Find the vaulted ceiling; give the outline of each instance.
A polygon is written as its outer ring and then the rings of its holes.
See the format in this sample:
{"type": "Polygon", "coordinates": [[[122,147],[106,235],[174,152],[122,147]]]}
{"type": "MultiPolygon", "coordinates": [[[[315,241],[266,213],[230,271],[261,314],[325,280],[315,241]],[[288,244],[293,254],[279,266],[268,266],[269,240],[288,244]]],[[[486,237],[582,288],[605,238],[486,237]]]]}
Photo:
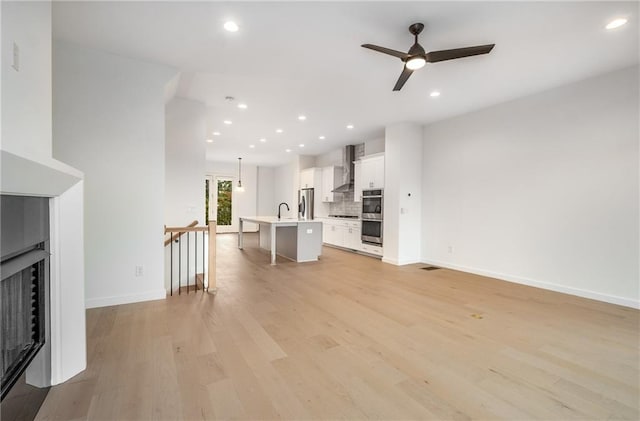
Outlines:
{"type": "Polygon", "coordinates": [[[287,161],[293,153],[316,155],[343,145],[382,137],[385,125],[401,121],[428,123],[638,63],[638,2],[471,2],[55,2],[53,8],[54,37],[116,54],[175,67],[180,73],[176,94],[208,105],[208,160],[233,161],[242,156],[245,162],[272,166],[287,161]],[[401,60],[360,47],[367,42],[407,52],[414,40],[406,28],[415,21],[426,24],[419,41],[427,51],[493,43],[497,45],[490,54],[428,65],[415,72],[400,92],[391,91],[402,69],[401,60]],[[630,21],[620,29],[606,30],[605,25],[618,16],[630,21]],[[238,32],[227,32],[222,25],[231,19],[239,25],[238,32]],[[247,109],[238,109],[238,103],[246,103],[247,109]],[[434,91],[441,92],[439,97],[429,96],[434,91]]]}

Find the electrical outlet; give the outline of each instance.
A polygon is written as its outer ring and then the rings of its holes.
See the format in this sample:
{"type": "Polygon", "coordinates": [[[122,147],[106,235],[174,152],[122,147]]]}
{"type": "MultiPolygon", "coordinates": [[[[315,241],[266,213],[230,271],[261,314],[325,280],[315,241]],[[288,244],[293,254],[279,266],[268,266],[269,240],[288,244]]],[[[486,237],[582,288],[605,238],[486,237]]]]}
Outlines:
{"type": "Polygon", "coordinates": [[[453,254],[454,252],[454,246],[450,245],[448,247],[448,252],[449,254],[453,254]]]}
{"type": "Polygon", "coordinates": [[[313,233],[313,229],[307,229],[306,232],[307,234],[311,234],[313,233]]]}
{"type": "Polygon", "coordinates": [[[19,47],[18,45],[15,41],[13,44],[13,55],[12,64],[11,66],[15,69],[13,70],[19,71],[20,65],[20,56],[19,47]]]}
{"type": "Polygon", "coordinates": [[[136,265],[135,268],[135,275],[136,277],[140,277],[144,275],[144,267],[141,265],[136,265]]]}

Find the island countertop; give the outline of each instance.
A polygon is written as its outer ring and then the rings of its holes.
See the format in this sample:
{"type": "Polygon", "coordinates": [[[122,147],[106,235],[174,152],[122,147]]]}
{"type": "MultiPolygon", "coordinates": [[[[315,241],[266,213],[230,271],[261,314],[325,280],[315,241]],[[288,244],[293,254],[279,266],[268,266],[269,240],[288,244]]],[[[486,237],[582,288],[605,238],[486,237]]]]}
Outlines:
{"type": "Polygon", "coordinates": [[[239,218],[238,248],[243,250],[243,222],[249,222],[259,224],[259,239],[260,247],[270,250],[272,266],[276,264],[276,236],[278,240],[278,254],[298,262],[317,261],[322,249],[322,221],[293,218],[279,218],[275,216],[250,216],[239,218]]]}
{"type": "Polygon", "coordinates": [[[240,217],[241,221],[257,223],[258,224],[275,224],[281,226],[291,226],[296,225],[300,222],[305,222],[303,223],[312,222],[320,222],[322,221],[308,220],[289,217],[280,219],[276,216],[249,216],[247,217],[240,217]]]}

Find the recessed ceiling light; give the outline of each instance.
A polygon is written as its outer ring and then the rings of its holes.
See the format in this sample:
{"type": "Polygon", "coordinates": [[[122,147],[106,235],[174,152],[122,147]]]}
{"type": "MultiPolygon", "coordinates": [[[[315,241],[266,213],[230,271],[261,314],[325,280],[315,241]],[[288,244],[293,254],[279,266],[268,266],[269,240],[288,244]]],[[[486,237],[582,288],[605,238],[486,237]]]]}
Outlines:
{"type": "Polygon", "coordinates": [[[355,127],[351,124],[350,124],[345,127],[348,129],[352,129],[355,127]]]}
{"type": "Polygon", "coordinates": [[[276,129],[276,133],[283,133],[283,130],[281,129],[276,129]]]}
{"type": "Polygon", "coordinates": [[[248,108],[247,104],[243,103],[241,103],[236,106],[241,109],[246,109],[248,108]]]}
{"type": "Polygon", "coordinates": [[[232,121],[228,120],[224,120],[223,123],[227,125],[231,125],[232,123],[232,121]]]}
{"type": "Polygon", "coordinates": [[[227,21],[224,25],[224,29],[230,32],[237,32],[239,29],[238,25],[235,22],[231,21],[227,21]]]}
{"type": "Polygon", "coordinates": [[[306,145],[303,144],[299,144],[299,147],[302,148],[306,145]]]}
{"type": "Polygon", "coordinates": [[[258,140],[260,140],[260,142],[264,143],[268,140],[266,138],[262,138],[258,140]]]}
{"type": "Polygon", "coordinates": [[[430,96],[433,97],[438,97],[440,96],[440,92],[438,91],[434,91],[430,93],[430,96]]]}
{"type": "Polygon", "coordinates": [[[207,139],[206,140],[207,143],[212,143],[213,141],[213,139],[209,138],[207,139]]]}
{"type": "Polygon", "coordinates": [[[249,148],[253,148],[252,149],[256,147],[254,146],[256,145],[253,144],[249,145],[249,148]]]}
{"type": "Polygon", "coordinates": [[[220,136],[221,134],[220,132],[216,131],[215,130],[212,134],[215,136],[220,136]]]}
{"type": "Polygon", "coordinates": [[[291,152],[291,149],[287,149],[285,150],[287,153],[291,152]]]}
{"type": "Polygon", "coordinates": [[[326,137],[322,135],[320,136],[319,137],[320,140],[324,140],[325,138],[326,137]]]}
{"type": "Polygon", "coordinates": [[[302,121],[306,120],[306,116],[304,115],[299,115],[298,118],[298,120],[302,121]]]}
{"type": "Polygon", "coordinates": [[[607,24],[605,28],[609,30],[617,28],[623,26],[629,21],[625,18],[618,18],[614,20],[613,20],[607,24]]]}

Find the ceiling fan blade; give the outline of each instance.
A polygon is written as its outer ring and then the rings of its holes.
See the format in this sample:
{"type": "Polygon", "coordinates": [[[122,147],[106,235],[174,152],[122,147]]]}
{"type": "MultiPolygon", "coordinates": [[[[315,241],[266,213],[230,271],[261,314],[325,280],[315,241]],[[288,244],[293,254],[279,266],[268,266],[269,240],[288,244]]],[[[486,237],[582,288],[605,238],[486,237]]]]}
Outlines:
{"type": "Polygon", "coordinates": [[[409,69],[405,66],[393,89],[393,91],[397,91],[401,90],[401,89],[413,72],[414,71],[409,69]]]}
{"type": "Polygon", "coordinates": [[[362,47],[370,49],[390,55],[391,55],[404,60],[410,56],[406,53],[399,51],[379,46],[370,44],[363,44],[362,47]]]}
{"type": "Polygon", "coordinates": [[[490,52],[496,44],[489,44],[485,45],[469,47],[429,52],[425,56],[427,62],[431,63],[477,55],[486,54],[490,52]]]}

